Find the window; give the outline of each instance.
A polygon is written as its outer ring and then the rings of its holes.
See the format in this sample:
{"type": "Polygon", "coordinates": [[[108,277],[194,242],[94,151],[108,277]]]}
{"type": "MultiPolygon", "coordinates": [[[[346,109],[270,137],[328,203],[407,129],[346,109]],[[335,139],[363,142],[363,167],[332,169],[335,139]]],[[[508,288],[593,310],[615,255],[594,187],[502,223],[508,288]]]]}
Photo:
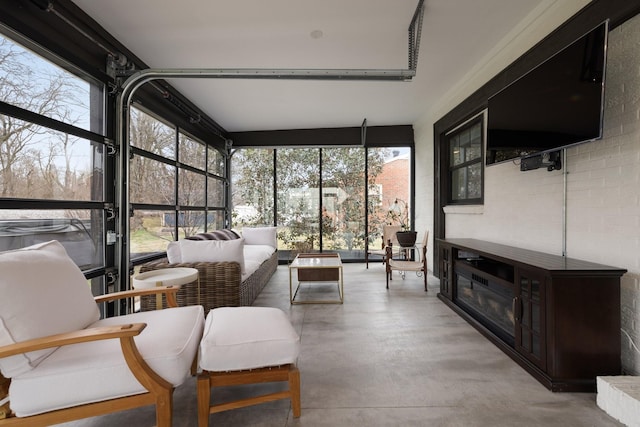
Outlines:
{"type": "Polygon", "coordinates": [[[322,186],[323,190],[322,211],[322,245],[324,250],[340,251],[349,257],[355,257],[354,251],[364,251],[364,240],[360,237],[365,227],[365,191],[366,187],[365,172],[365,149],[360,147],[350,148],[325,148],[322,152],[322,186]]]}
{"type": "Polygon", "coordinates": [[[245,226],[265,226],[274,224],[274,180],[275,176],[274,163],[274,149],[241,149],[235,151],[232,157],[232,203],[233,207],[232,216],[232,223],[235,228],[241,229],[245,226]]]}
{"type": "Polygon", "coordinates": [[[480,115],[446,135],[449,157],[449,173],[450,181],[449,204],[480,204],[483,200],[483,169],[482,165],[483,137],[483,115],[480,115]]]}
{"type": "Polygon", "coordinates": [[[368,149],[368,230],[367,235],[369,248],[382,248],[382,233],[384,224],[388,224],[393,220],[389,217],[390,211],[396,201],[402,201],[410,213],[411,197],[411,150],[406,147],[379,147],[368,149]]]}
{"type": "Polygon", "coordinates": [[[130,238],[131,256],[136,262],[165,250],[169,242],[207,230],[225,227],[225,193],[226,179],[218,174],[224,172],[225,157],[221,152],[206,146],[203,142],[184,133],[173,124],[167,123],[135,106],[131,111],[130,139],[133,155],[130,165],[129,194],[133,209],[133,216],[130,221],[131,233],[130,238]]]}
{"type": "Polygon", "coordinates": [[[380,246],[382,226],[385,222],[390,208],[398,198],[411,205],[411,149],[407,147],[322,147],[318,148],[242,148],[235,151],[231,159],[233,212],[231,225],[236,228],[274,224],[278,226],[278,245],[280,261],[287,260],[294,251],[330,251],[340,253],[343,260],[360,260],[364,258],[366,237],[370,238],[369,244],[380,246]]]}
{"type": "Polygon", "coordinates": [[[321,250],[320,241],[320,152],[320,148],[287,148],[276,150],[277,221],[278,227],[278,248],[283,254],[290,250],[300,250],[304,252],[321,250]]]}
{"type": "MultiPolygon", "coordinates": [[[[103,239],[105,224],[104,209],[105,195],[103,182],[105,165],[105,151],[102,117],[102,85],[80,73],[74,74],[60,67],[64,63],[58,58],[41,56],[7,37],[0,35],[0,99],[4,104],[0,112],[0,251],[15,249],[54,239],[60,241],[76,264],[85,272],[104,268],[105,256],[103,239]]],[[[95,278],[92,289],[95,294],[103,293],[101,278],[95,278]]]]}

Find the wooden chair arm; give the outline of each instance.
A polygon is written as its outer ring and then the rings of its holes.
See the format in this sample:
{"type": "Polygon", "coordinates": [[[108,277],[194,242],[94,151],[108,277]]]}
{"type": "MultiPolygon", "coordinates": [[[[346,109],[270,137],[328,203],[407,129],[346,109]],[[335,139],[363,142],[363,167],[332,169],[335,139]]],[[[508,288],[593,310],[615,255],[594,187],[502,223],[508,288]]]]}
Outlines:
{"type": "Polygon", "coordinates": [[[5,346],[0,347],[0,358],[8,357],[13,355],[60,346],[106,339],[121,338],[131,338],[140,334],[147,325],[144,323],[137,323],[133,324],[128,324],[91,328],[65,333],[52,335],[33,339],[5,346]]]}
{"type": "Polygon", "coordinates": [[[95,303],[100,303],[112,301],[125,298],[132,298],[138,296],[165,294],[167,299],[167,305],[170,307],[177,307],[176,296],[177,292],[181,289],[177,286],[169,285],[171,286],[163,286],[141,289],[135,289],[107,294],[94,297],[95,303]]]}

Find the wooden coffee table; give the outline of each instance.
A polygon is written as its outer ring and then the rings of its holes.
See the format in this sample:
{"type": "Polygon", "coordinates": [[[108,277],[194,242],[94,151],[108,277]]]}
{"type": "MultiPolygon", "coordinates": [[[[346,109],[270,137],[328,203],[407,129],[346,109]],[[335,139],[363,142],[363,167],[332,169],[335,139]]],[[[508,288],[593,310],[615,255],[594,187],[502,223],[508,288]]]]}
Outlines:
{"type": "Polygon", "coordinates": [[[343,271],[341,259],[338,253],[327,254],[323,253],[303,253],[297,255],[293,262],[289,265],[290,299],[290,304],[340,304],[344,303],[343,271]],[[336,282],[338,287],[338,292],[339,298],[335,300],[295,300],[302,282],[336,282]],[[297,269],[297,276],[298,284],[294,293],[293,286],[293,270],[297,269]]]}

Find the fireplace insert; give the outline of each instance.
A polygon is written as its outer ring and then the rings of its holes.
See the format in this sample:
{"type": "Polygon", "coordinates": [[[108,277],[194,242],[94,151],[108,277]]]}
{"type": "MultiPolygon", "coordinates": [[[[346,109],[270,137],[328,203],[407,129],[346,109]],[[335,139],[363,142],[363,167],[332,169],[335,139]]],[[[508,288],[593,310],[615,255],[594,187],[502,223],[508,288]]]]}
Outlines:
{"type": "Polygon", "coordinates": [[[490,276],[466,269],[462,266],[456,266],[455,273],[457,277],[456,283],[455,298],[457,304],[504,341],[513,347],[515,332],[513,306],[514,295],[513,286],[509,286],[490,276]]]}

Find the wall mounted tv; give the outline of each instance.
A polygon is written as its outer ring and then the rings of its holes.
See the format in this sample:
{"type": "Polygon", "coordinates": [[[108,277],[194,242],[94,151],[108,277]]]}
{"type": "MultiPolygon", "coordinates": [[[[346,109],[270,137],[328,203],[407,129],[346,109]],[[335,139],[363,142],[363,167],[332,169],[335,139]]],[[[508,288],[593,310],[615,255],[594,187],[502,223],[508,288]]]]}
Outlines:
{"type": "Polygon", "coordinates": [[[496,94],[488,100],[488,115],[486,157],[486,164],[502,162],[507,160],[550,152],[572,145],[601,138],[604,94],[604,74],[606,58],[607,22],[604,22],[496,94]]]}

